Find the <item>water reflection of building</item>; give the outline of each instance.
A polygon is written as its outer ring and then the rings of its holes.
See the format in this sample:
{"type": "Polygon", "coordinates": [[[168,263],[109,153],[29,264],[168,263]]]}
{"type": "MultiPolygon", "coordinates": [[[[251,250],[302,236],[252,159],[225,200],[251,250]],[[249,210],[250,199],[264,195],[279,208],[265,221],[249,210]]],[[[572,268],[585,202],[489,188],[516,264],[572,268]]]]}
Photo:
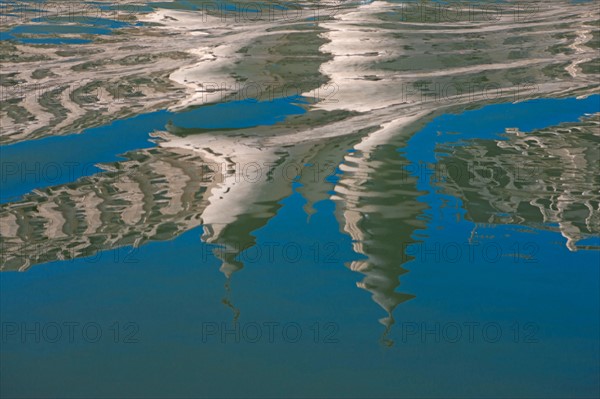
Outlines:
{"type": "MultiPolygon", "coordinates": [[[[131,152],[125,155],[126,160],[102,166],[104,172],[66,184],[33,191],[19,201],[0,206],[2,261],[2,270],[25,270],[34,265],[59,260],[87,257],[103,251],[129,246],[138,247],[150,241],[170,240],[187,231],[202,225],[204,231],[200,240],[212,246],[212,254],[221,261],[220,271],[226,276],[224,304],[232,309],[236,318],[239,312],[231,301],[231,277],[245,266],[238,256],[242,251],[256,245],[255,231],[265,226],[281,206],[280,202],[292,193],[292,181],[297,177],[302,186],[298,189],[308,201],[306,208],[309,214],[313,203],[329,198],[332,183],[325,180],[346,152],[358,139],[353,135],[316,142],[299,143],[293,147],[265,150],[240,143],[239,137],[228,140],[223,134],[217,147],[223,150],[221,154],[205,146],[167,146],[131,152]],[[252,164],[263,168],[259,173],[244,174],[239,171],[252,164]]],[[[195,142],[214,137],[209,135],[200,135],[195,142]]]]}
{"type": "Polygon", "coordinates": [[[90,256],[100,251],[127,246],[137,247],[147,242],[168,240],[201,224],[201,214],[206,205],[205,194],[213,183],[205,178],[207,174],[201,158],[188,151],[169,151],[150,149],[127,154],[127,160],[105,166],[104,172],[68,184],[35,191],[25,196],[23,200],[2,205],[0,209],[2,257],[2,270],[24,270],[39,263],[90,256]]]}
{"type": "Polygon", "coordinates": [[[442,170],[447,170],[450,178],[440,184],[449,192],[462,199],[468,218],[478,223],[531,225],[540,228],[556,230],[565,237],[567,248],[572,251],[589,247],[576,244],[587,236],[600,234],[600,155],[598,148],[600,141],[600,114],[580,122],[565,124],[555,127],[527,133],[514,129],[507,129],[506,140],[473,140],[464,145],[444,148],[451,156],[441,158],[442,170]]]}
{"type": "Polygon", "coordinates": [[[387,345],[394,344],[387,336],[395,322],[393,312],[398,305],[414,297],[413,295],[399,292],[400,276],[408,271],[401,266],[411,260],[406,254],[406,247],[416,241],[411,237],[415,230],[424,227],[424,223],[416,217],[427,207],[416,199],[420,194],[416,189],[416,179],[410,177],[405,168],[408,164],[397,151],[406,136],[399,135],[396,139],[387,144],[373,143],[368,138],[356,146],[357,151],[347,154],[340,168],[342,173],[335,189],[334,199],[338,202],[338,219],[343,230],[352,237],[355,252],[364,255],[367,259],[350,262],[349,268],[364,275],[363,281],[357,282],[357,286],[371,293],[373,300],[388,314],[379,321],[386,327],[381,341],[387,345]]]}

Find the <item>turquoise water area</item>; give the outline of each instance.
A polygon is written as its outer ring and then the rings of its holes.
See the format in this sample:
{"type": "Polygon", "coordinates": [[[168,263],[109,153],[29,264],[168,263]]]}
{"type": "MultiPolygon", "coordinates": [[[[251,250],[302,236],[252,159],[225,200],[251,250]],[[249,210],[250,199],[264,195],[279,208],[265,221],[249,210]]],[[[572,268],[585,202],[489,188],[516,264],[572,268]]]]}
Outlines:
{"type": "MultiPolygon", "coordinates": [[[[213,255],[214,246],[201,241],[203,226],[190,230],[170,241],[104,251],[90,258],[52,262],[34,267],[24,273],[2,273],[0,280],[2,318],[32,329],[35,323],[97,323],[103,332],[99,340],[80,338],[35,342],[32,334],[23,342],[20,333],[4,336],[1,384],[4,395],[19,397],[47,395],[70,396],[143,396],[276,397],[280,396],[425,397],[569,397],[575,392],[591,398],[598,391],[600,323],[595,315],[600,314],[599,251],[568,251],[562,236],[550,226],[476,223],[468,219],[465,204],[432,179],[430,173],[412,173],[423,210],[388,222],[383,214],[376,225],[365,218],[364,233],[376,245],[378,240],[406,252],[405,263],[381,252],[381,264],[391,271],[403,267],[399,287],[383,296],[405,295],[405,300],[392,310],[394,322],[386,328],[378,321],[386,316],[377,284],[362,286],[363,276],[385,278],[375,270],[352,271],[348,264],[365,259],[334,213],[340,204],[328,199],[315,204],[316,213],[308,217],[300,183],[290,182],[295,191],[279,201],[277,214],[252,232],[256,245],[238,256],[245,266],[228,280],[219,270],[222,262],[213,255]],[[436,246],[456,245],[471,251],[472,256],[441,256],[436,246]],[[301,249],[298,257],[276,249],[272,256],[264,255],[272,242],[282,248],[290,242],[301,249]],[[244,331],[240,338],[233,325],[235,319],[244,331]],[[418,242],[404,247],[407,234],[418,242]],[[471,243],[474,229],[478,232],[478,246],[471,243]],[[270,340],[268,326],[275,328],[270,340]],[[487,247],[499,252],[481,252],[487,247]]],[[[512,104],[490,105],[477,110],[437,117],[392,152],[383,152],[378,160],[387,171],[404,158],[411,171],[433,168],[448,155],[450,145],[472,146],[471,139],[506,141],[505,128],[517,128],[525,132],[574,121],[600,110],[598,95],[582,99],[544,99],[512,104]]],[[[65,146],[78,145],[82,153],[99,162],[146,143],[148,130],[175,116],[159,113],[140,117],[141,129],[117,130],[121,139],[101,151],[89,152],[108,130],[52,139],[65,146]],[[119,147],[125,131],[137,137],[119,147]]],[[[372,189],[382,186],[386,203],[403,210],[412,205],[400,189],[408,184],[373,175],[372,189]]],[[[32,142],[6,149],[36,157],[32,142]]],[[[11,188],[14,196],[32,189],[31,183],[11,188]]],[[[181,117],[181,124],[192,123],[191,114],[181,117]]],[[[131,122],[123,121],[111,125],[123,129],[131,122]]],[[[273,115],[264,116],[260,123],[274,122],[273,115]]],[[[341,170],[331,184],[345,177],[341,170]]]]}

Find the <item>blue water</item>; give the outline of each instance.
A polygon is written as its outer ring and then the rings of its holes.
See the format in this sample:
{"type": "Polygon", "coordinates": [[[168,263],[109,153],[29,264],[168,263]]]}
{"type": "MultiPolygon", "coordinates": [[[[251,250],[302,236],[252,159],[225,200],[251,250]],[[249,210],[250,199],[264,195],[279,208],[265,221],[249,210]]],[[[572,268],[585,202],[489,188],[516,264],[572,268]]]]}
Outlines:
{"type": "Polygon", "coordinates": [[[150,139],[150,133],[159,130],[165,130],[167,124],[185,128],[218,129],[232,129],[272,125],[282,122],[288,116],[301,114],[307,112],[302,106],[307,101],[297,95],[268,101],[256,101],[249,99],[213,104],[177,113],[162,110],[112,122],[108,125],[84,130],[81,134],[51,137],[9,145],[0,146],[0,181],[2,185],[0,204],[15,200],[36,188],[40,188],[72,182],[83,176],[89,176],[102,171],[96,164],[111,162],[123,159],[120,155],[132,150],[151,147],[155,145],[150,139]]]}
{"type": "MultiPolygon", "coordinates": [[[[500,248],[504,256],[485,255],[476,248],[472,260],[449,262],[413,246],[406,250],[416,258],[403,266],[411,271],[402,277],[401,291],[416,297],[399,305],[394,314],[396,322],[388,336],[396,344],[389,348],[381,344],[382,327],[376,319],[386,316],[367,291],[355,287],[362,277],[344,265],[364,257],[354,252],[351,238],[341,231],[334,213],[336,204],[329,199],[315,204],[316,214],[308,218],[303,208],[306,201],[298,191],[299,183],[293,183],[294,193],[280,201],[278,213],[253,233],[257,248],[267,248],[269,243],[297,243],[303,252],[294,263],[277,250],[274,257],[258,256],[232,277],[229,293],[211,246],[201,242],[202,228],[191,230],[172,241],[107,251],[88,259],[55,262],[35,267],[25,273],[2,273],[0,280],[2,319],[20,323],[97,322],[105,333],[98,343],[88,343],[79,337],[72,343],[20,342],[18,336],[5,340],[0,368],[3,393],[20,396],[63,395],[68,384],[70,396],[148,396],[267,397],[271,396],[434,397],[571,397],[573,392],[592,398],[598,393],[600,323],[593,315],[600,314],[599,253],[587,251],[569,252],[556,232],[507,225],[481,226],[478,234],[500,248]],[[206,334],[206,327],[231,328],[232,312],[222,301],[225,296],[238,311],[241,325],[275,322],[280,326],[296,322],[303,334],[295,343],[276,334],[271,343],[264,334],[257,343],[206,334]],[[425,334],[437,325],[478,324],[472,341],[464,334],[457,342],[435,341],[436,334],[425,334]],[[111,325],[135,323],[127,344],[121,336],[116,344],[111,325]],[[481,326],[487,323],[501,327],[501,336],[481,334],[481,326]],[[534,257],[517,261],[512,255],[517,243],[534,257]],[[333,250],[314,257],[315,245],[333,244],[333,250]]],[[[435,152],[440,143],[461,142],[469,138],[500,139],[505,127],[518,127],[525,131],[577,120],[586,113],[599,112],[598,95],[582,100],[537,100],[514,104],[493,105],[474,111],[438,117],[413,136],[397,154],[413,162],[437,163],[435,152]]],[[[417,189],[427,193],[418,199],[430,207],[422,216],[428,227],[414,233],[426,248],[468,241],[474,223],[465,220],[461,201],[432,186],[430,179],[418,175],[417,189]]]]}
{"type": "Polygon", "coordinates": [[[449,114],[441,116],[435,119],[422,130],[411,138],[406,149],[400,150],[407,159],[416,164],[421,161],[425,163],[436,163],[436,157],[435,147],[441,144],[478,138],[502,140],[505,128],[517,128],[524,133],[568,122],[575,122],[585,115],[597,112],[600,107],[600,95],[592,95],[579,101],[575,98],[557,99],[537,99],[524,102],[489,105],[482,109],[467,111],[458,115],[449,114]],[[459,136],[447,133],[460,132],[459,136]]]}
{"type": "MultiPolygon", "coordinates": [[[[25,8],[21,5],[13,5],[10,7],[18,14],[5,14],[9,16],[24,18],[28,15],[42,15],[31,19],[32,24],[17,25],[6,31],[0,31],[0,41],[9,40],[27,44],[85,44],[93,42],[90,38],[72,37],[65,37],[61,35],[81,35],[104,36],[112,34],[113,30],[134,26],[140,26],[140,23],[133,23],[100,17],[101,13],[100,9],[93,11],[85,8],[82,12],[68,11],[57,4],[50,4],[41,9],[33,9],[25,8]],[[68,17],[63,15],[69,13],[68,17]]],[[[109,8],[105,14],[110,14],[109,8]]]]}

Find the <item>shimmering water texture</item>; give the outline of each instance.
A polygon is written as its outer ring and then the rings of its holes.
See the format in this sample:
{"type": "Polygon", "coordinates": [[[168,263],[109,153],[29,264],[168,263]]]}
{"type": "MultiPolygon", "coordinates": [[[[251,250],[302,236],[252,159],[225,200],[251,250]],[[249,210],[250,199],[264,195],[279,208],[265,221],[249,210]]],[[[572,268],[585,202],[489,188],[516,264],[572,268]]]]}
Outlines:
{"type": "Polygon", "coordinates": [[[298,3],[188,0],[110,3],[104,0],[60,3],[33,0],[0,2],[0,121],[0,398],[199,397],[320,398],[600,398],[600,99],[597,76],[600,63],[597,7],[592,1],[486,1],[461,3],[436,1],[302,1],[298,3]]]}
{"type": "Polygon", "coordinates": [[[324,181],[331,198],[314,201],[316,187],[309,172],[286,184],[291,189],[256,201],[225,227],[202,222],[218,198],[208,195],[220,181],[201,177],[205,161],[192,155],[155,147],[128,152],[103,173],[37,191],[2,206],[3,232],[4,266],[10,270],[30,268],[26,273],[2,273],[2,318],[25,323],[60,321],[97,322],[107,330],[114,320],[136,323],[138,343],[115,345],[111,336],[96,343],[23,344],[14,339],[3,345],[2,381],[5,392],[21,396],[64,392],[60,376],[70,375],[69,391],[78,396],[93,392],[99,395],[160,394],[232,396],[292,394],[321,395],[443,396],[449,392],[463,397],[473,391],[506,395],[563,396],[572,391],[593,394],[596,388],[599,324],[589,315],[598,314],[598,229],[597,152],[592,150],[598,139],[598,95],[585,99],[541,100],[489,106],[477,110],[437,117],[410,137],[402,136],[380,147],[367,158],[345,138],[330,144],[346,150],[345,160],[324,181]],[[305,337],[293,343],[277,335],[271,343],[265,334],[256,342],[221,333],[221,329],[273,322],[298,324],[305,337]],[[435,333],[459,325],[464,335],[435,333]],[[502,332],[496,342],[496,334],[481,328],[491,325],[502,332]],[[573,167],[554,168],[557,157],[573,167]],[[366,184],[362,178],[366,169],[375,172],[366,184]],[[315,342],[315,326],[324,329],[315,342]],[[207,323],[218,331],[207,336],[207,323]],[[44,358],[39,358],[39,348],[48,348],[44,358]],[[72,356],[84,356],[86,361],[74,362],[72,356]],[[475,329],[471,340],[466,325],[475,329]],[[510,168],[521,165],[520,175],[510,168]],[[112,381],[96,387],[95,381],[112,381]]]}

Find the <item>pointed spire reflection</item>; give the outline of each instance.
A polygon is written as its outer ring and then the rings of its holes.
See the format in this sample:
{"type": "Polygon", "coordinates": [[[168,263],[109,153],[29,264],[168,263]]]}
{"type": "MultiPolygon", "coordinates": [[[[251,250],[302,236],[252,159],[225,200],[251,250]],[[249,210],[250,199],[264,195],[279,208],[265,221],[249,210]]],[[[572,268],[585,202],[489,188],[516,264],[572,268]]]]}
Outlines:
{"type": "Polygon", "coordinates": [[[395,322],[394,311],[398,305],[411,299],[415,295],[397,292],[400,282],[400,276],[408,272],[402,266],[412,259],[405,254],[406,247],[415,242],[411,235],[416,229],[424,227],[424,223],[418,220],[417,216],[426,208],[425,204],[417,200],[416,180],[409,176],[405,168],[409,164],[396,149],[404,143],[404,139],[398,138],[387,144],[377,143],[372,137],[355,146],[357,150],[346,155],[340,167],[341,171],[333,199],[338,202],[337,216],[343,231],[352,237],[355,252],[366,256],[367,259],[351,262],[348,266],[351,270],[362,273],[365,277],[356,285],[371,293],[373,301],[379,305],[387,315],[378,321],[385,327],[380,340],[385,346],[392,346],[394,342],[388,337],[395,322]]]}

